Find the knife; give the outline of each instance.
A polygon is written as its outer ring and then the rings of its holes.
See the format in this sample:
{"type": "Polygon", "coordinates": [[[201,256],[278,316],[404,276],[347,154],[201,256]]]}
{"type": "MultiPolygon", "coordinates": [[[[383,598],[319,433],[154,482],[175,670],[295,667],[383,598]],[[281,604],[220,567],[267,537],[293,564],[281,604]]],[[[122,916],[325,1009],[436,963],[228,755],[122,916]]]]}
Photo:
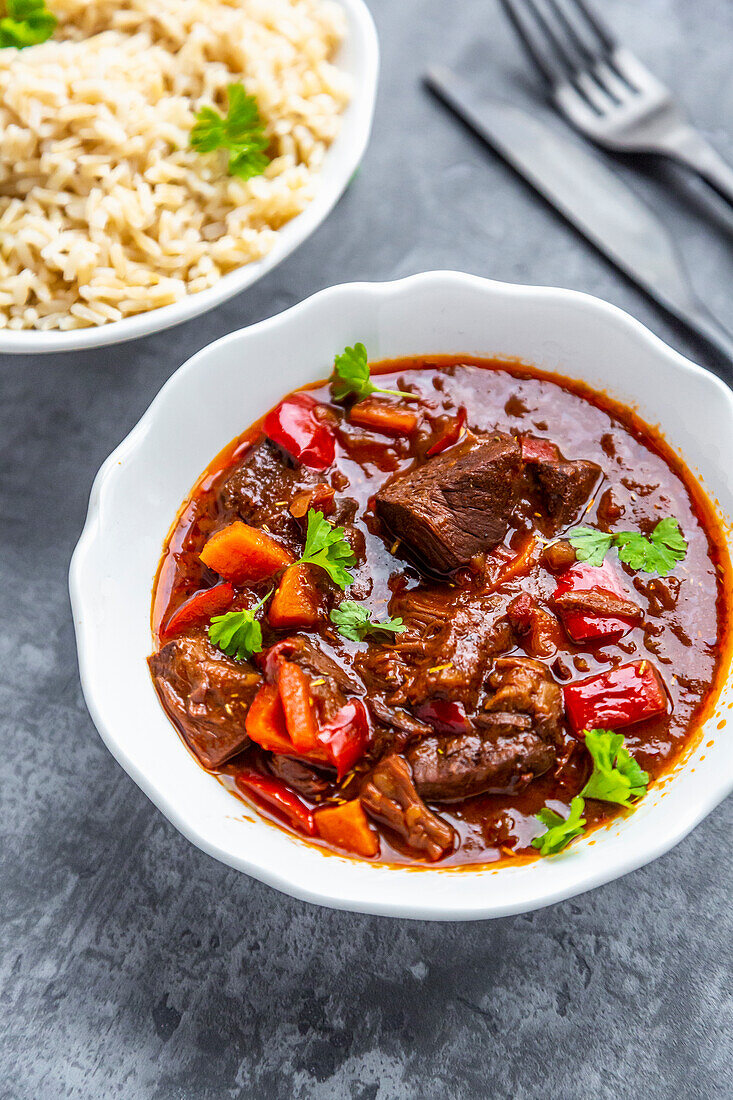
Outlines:
{"type": "Polygon", "coordinates": [[[521,108],[480,95],[456,75],[443,67],[431,69],[425,81],[441,100],[502,157],[605,256],[656,301],[720,353],[733,367],[733,336],[696,297],[669,231],[646,204],[595,156],[521,108]]]}

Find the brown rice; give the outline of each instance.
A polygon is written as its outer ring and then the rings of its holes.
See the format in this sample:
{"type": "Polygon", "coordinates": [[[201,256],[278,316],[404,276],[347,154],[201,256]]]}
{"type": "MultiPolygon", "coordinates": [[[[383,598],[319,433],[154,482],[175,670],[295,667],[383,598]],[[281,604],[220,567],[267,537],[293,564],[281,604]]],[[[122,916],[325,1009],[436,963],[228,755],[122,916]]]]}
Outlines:
{"type": "Polygon", "coordinates": [[[336,134],[349,94],[349,80],[331,61],[343,34],[343,10],[331,0],[48,0],[60,22],[52,39],[41,45],[0,52],[0,328],[68,329],[98,325],[162,306],[212,285],[225,273],[266,255],[280,227],[303,210],[311,198],[324,153],[336,134]],[[195,112],[205,103],[226,111],[226,86],[236,80],[256,96],[275,156],[263,175],[244,181],[226,174],[226,153],[198,154],[187,146],[195,112]]]}

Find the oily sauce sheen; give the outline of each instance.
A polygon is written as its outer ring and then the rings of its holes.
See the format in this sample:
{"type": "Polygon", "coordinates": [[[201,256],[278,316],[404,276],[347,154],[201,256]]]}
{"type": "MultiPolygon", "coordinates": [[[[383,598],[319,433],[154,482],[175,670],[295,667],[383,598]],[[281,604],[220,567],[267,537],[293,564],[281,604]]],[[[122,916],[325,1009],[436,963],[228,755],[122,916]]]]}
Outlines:
{"type": "MultiPolygon", "coordinates": [[[[603,469],[603,481],[577,523],[608,530],[639,530],[647,535],[660,518],[675,516],[688,543],[688,554],[667,579],[628,568],[612,552],[607,556],[644,618],[619,641],[599,645],[575,644],[566,636],[546,665],[561,685],[646,657],[663,677],[670,702],[667,715],[627,726],[623,731],[629,751],[654,780],[667,771],[697,730],[716,696],[727,632],[726,584],[729,564],[719,523],[701,489],[663,441],[627,409],[575,382],[506,363],[442,356],[386,362],[370,369],[382,387],[411,390],[425,399],[431,422],[465,407],[471,432],[499,432],[553,440],[565,457],[586,459],[603,469]]],[[[353,525],[361,542],[354,582],[344,594],[332,589],[325,610],[344,598],[366,603],[376,618],[386,617],[393,594],[426,583],[425,574],[375,515],[372,500],[387,479],[422,463],[435,436],[426,422],[411,437],[393,438],[350,424],[342,405],[333,405],[327,383],[307,388],[313,397],[331,407],[337,419],[336,463],[320,477],[338,492],[357,502],[353,525]]],[[[491,863],[507,858],[536,854],[529,842],[542,831],[534,815],[545,805],[563,814],[591,772],[587,754],[565,730],[562,768],[549,770],[516,794],[482,794],[452,803],[430,803],[431,808],[457,832],[457,845],[437,866],[491,863]]],[[[221,488],[262,437],[259,423],[248,430],[213,461],[185,504],[166,544],[155,585],[153,619],[155,632],[195,592],[218,581],[198,558],[209,536],[237,518],[221,488]]],[[[366,690],[354,668],[354,657],[369,645],[342,639],[325,615],[311,639],[366,690]]],[[[504,605],[524,591],[546,606],[555,588],[556,577],[541,565],[497,590],[504,605]]],[[[532,528],[546,539],[556,534],[529,499],[520,510],[523,518],[510,526],[503,545],[518,552],[532,528]]],[[[413,865],[425,861],[391,829],[380,825],[380,861],[413,865]]],[[[268,754],[253,744],[215,770],[236,795],[233,779],[242,762],[269,775],[268,754]]],[[[278,512],[290,523],[284,490],[262,489],[262,500],[271,504],[274,520],[267,526],[278,538],[278,512]]],[[[587,799],[585,813],[589,828],[619,813],[615,805],[587,799]]],[[[459,571],[443,583],[460,586],[473,583],[469,569],[459,571]]],[[[328,795],[303,799],[312,808],[340,793],[335,783],[328,795]]],[[[285,636],[263,625],[265,647],[285,636]]],[[[363,785],[370,769],[357,767],[350,783],[363,785]]],[[[158,685],[160,697],[180,731],[181,726],[158,685]]],[[[509,653],[523,655],[520,639],[509,653]]],[[[353,798],[354,785],[344,793],[353,798]]]]}

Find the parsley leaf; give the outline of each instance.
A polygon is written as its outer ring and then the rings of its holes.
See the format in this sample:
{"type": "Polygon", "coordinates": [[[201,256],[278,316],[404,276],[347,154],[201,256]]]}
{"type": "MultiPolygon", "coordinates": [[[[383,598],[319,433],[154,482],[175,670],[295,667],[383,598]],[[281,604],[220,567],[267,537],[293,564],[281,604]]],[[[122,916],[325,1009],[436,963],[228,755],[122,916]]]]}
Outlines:
{"type": "Polygon", "coordinates": [[[382,393],[419,401],[419,396],[403,391],[386,389],[376,386],[371,380],[366,347],[361,343],[357,343],[352,347],[346,347],[343,352],[335,357],[334,370],[331,378],[332,392],[334,400],[340,400],[352,394],[360,400],[374,393],[382,393]]]}
{"type": "Polygon", "coordinates": [[[658,522],[653,530],[649,539],[638,533],[623,532],[614,536],[620,560],[634,568],[647,572],[655,572],[662,576],[667,576],[686,555],[688,544],[682,535],[676,519],[669,517],[658,522]]]}
{"type": "Polygon", "coordinates": [[[354,601],[342,601],[339,607],[331,611],[330,616],[331,621],[337,625],[339,632],[342,636],[354,641],[361,641],[368,634],[377,634],[381,632],[397,634],[404,632],[406,628],[401,617],[379,621],[373,621],[369,608],[354,601]]]}
{"type": "Polygon", "coordinates": [[[667,517],[657,523],[648,539],[639,532],[619,532],[608,534],[586,527],[576,527],[569,532],[568,539],[575,550],[578,560],[597,567],[601,566],[605,555],[612,546],[617,547],[619,559],[634,569],[666,576],[674,569],[675,565],[686,557],[688,544],[681,532],[677,518],[667,517]]]}
{"type": "Polygon", "coordinates": [[[533,839],[531,843],[534,848],[538,849],[542,856],[557,854],[573,839],[584,832],[585,819],[581,815],[584,809],[584,799],[580,796],[576,796],[571,800],[569,816],[565,819],[547,807],[542,808],[536,816],[540,822],[548,827],[546,832],[540,836],[533,839]]]}
{"type": "Polygon", "coordinates": [[[14,47],[19,49],[44,42],[51,37],[57,24],[57,18],[45,8],[45,0],[6,0],[6,15],[0,19],[0,48],[14,47]]]}
{"type": "Polygon", "coordinates": [[[344,590],[353,580],[353,576],[348,570],[356,565],[356,558],[350,544],[346,539],[343,527],[332,527],[321,512],[310,510],[308,514],[308,522],[304,552],[299,561],[304,564],[312,564],[325,570],[333,582],[344,590]]]}
{"type": "Polygon", "coordinates": [[[618,804],[628,807],[632,804],[632,800],[640,798],[646,794],[649,776],[639,765],[624,746],[624,736],[611,731],[600,729],[586,730],[585,744],[593,760],[594,767],[591,775],[580,795],[618,804]]]}
{"type": "Polygon", "coordinates": [[[232,658],[241,661],[262,650],[262,633],[260,623],[256,620],[255,615],[272,593],[270,592],[259,601],[253,608],[229,612],[212,618],[208,627],[208,634],[211,642],[232,658]]]}
{"type": "Polygon", "coordinates": [[[190,137],[190,145],[200,153],[208,153],[222,147],[229,151],[228,172],[245,180],[262,173],[270,162],[266,152],[269,142],[264,132],[264,123],[260,115],[255,97],[246,93],[242,84],[231,83],[228,87],[228,113],[223,117],[211,107],[205,106],[198,111],[190,137]]]}
{"type": "Polygon", "coordinates": [[[576,527],[569,534],[570,545],[575,549],[578,560],[596,567],[602,566],[605,555],[611,547],[613,540],[613,536],[600,531],[586,527],[576,527]]]}

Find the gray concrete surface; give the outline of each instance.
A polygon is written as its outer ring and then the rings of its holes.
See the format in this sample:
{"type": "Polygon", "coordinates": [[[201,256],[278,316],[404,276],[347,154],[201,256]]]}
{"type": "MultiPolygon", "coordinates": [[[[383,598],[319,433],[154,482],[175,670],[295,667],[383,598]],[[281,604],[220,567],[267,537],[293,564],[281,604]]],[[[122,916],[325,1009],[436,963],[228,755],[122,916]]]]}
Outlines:
{"type": "MultiPolygon", "coordinates": [[[[555,284],[591,291],[627,309],[682,351],[705,354],[597,256],[421,89],[419,76],[429,61],[459,62],[504,96],[528,102],[535,88],[493,0],[371,0],[384,51],[381,88],[373,139],[361,172],[331,218],[305,246],[264,282],[201,320],[126,347],[54,358],[4,359],[0,365],[1,558],[0,713],[2,728],[0,836],[0,1100],[274,1098],[574,1100],[583,1097],[724,1098],[732,1095],[730,800],[672,853],[621,881],[550,909],[492,923],[433,925],[341,914],[294,901],[213,862],[177,834],[114,762],[95,733],[80,695],[66,584],[68,560],[81,528],[93,475],[171,373],[193,352],[216,337],[279,311],[326,285],[353,279],[389,279],[426,268],[451,267],[513,281],[555,284]]],[[[728,0],[607,0],[603,8],[620,33],[685,100],[703,128],[733,162],[733,7],[728,0]]],[[[733,217],[677,172],[627,163],[621,169],[673,225],[699,289],[732,326],[733,217]]]]}

